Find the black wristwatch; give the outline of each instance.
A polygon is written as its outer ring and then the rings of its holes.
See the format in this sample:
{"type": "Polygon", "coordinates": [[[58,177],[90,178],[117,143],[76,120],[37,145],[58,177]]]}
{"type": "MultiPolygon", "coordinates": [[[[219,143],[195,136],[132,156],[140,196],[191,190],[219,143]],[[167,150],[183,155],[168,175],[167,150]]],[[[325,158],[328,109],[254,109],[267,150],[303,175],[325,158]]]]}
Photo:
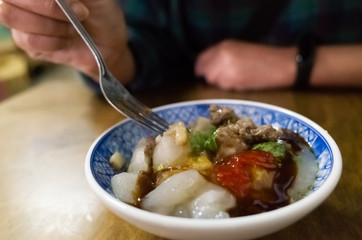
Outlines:
{"type": "Polygon", "coordinates": [[[314,63],[315,56],[316,42],[316,41],[312,34],[308,33],[307,34],[303,34],[300,38],[298,44],[298,53],[296,57],[297,70],[297,74],[294,87],[295,89],[302,90],[307,89],[309,86],[309,82],[314,63]]]}

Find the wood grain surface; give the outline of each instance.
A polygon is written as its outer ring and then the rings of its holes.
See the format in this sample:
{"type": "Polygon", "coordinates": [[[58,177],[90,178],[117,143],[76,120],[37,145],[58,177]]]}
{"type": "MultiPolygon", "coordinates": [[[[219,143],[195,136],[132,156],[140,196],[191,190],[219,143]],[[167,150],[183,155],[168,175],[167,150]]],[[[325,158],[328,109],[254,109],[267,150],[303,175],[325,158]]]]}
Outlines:
{"type": "MultiPolygon", "coordinates": [[[[87,87],[73,70],[63,67],[56,67],[43,74],[33,87],[0,103],[0,239],[51,239],[56,240],[105,239],[140,239],[150,240],[163,239],[138,229],[113,214],[100,202],[89,188],[84,175],[84,161],[88,149],[97,136],[117,122],[124,118],[87,87]]],[[[240,99],[258,101],[272,104],[286,108],[306,116],[327,130],[336,141],[341,151],[343,159],[343,171],[340,181],[335,190],[323,204],[310,214],[298,222],[274,234],[261,238],[267,240],[278,239],[362,239],[362,95],[360,90],[316,90],[304,92],[297,92],[290,90],[264,91],[243,93],[224,91],[199,83],[193,85],[161,89],[156,91],[137,93],[137,97],[152,107],[170,103],[190,100],[214,98],[240,99]]]]}

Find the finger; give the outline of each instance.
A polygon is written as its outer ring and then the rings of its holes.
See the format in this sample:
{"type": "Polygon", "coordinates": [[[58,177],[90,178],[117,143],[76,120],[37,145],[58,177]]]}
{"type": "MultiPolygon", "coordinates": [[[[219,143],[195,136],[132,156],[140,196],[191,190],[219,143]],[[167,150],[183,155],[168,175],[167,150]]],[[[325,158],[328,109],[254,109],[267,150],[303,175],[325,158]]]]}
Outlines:
{"type": "Polygon", "coordinates": [[[212,47],[199,54],[195,64],[195,74],[198,76],[204,76],[207,71],[207,66],[209,66],[213,60],[217,50],[216,49],[215,47],[212,47]]]}
{"type": "Polygon", "coordinates": [[[34,52],[50,51],[54,51],[65,48],[65,47],[69,45],[72,40],[67,38],[63,38],[47,36],[28,33],[21,32],[16,30],[12,30],[12,34],[14,42],[22,49],[28,53],[30,55],[34,52]]]}
{"type": "Polygon", "coordinates": [[[216,67],[210,67],[206,68],[205,72],[204,76],[203,74],[205,80],[209,83],[215,85],[219,85],[219,81],[218,81],[220,73],[218,66],[214,66],[216,67]]]}
{"type": "Polygon", "coordinates": [[[207,62],[205,61],[199,73],[201,74],[198,76],[202,76],[205,80],[206,81],[210,83],[216,83],[217,81],[217,77],[219,73],[219,66],[215,60],[213,59],[209,59],[207,62]]]}
{"type": "Polygon", "coordinates": [[[13,5],[5,3],[2,3],[0,9],[0,21],[5,25],[10,28],[29,33],[36,34],[51,36],[60,37],[67,37],[74,33],[74,31],[70,24],[65,22],[45,17],[22,9],[13,5]]]}
{"type": "Polygon", "coordinates": [[[220,57],[217,53],[211,56],[213,60],[208,62],[208,64],[204,66],[204,72],[203,76],[206,82],[207,82],[211,85],[213,85],[225,90],[233,89],[233,85],[228,76],[229,72],[230,71],[229,66],[225,65],[221,60],[220,62],[220,57]]]}
{"type": "Polygon", "coordinates": [[[235,86],[231,84],[232,83],[228,81],[227,78],[224,77],[220,71],[216,71],[211,74],[210,75],[210,76],[205,78],[207,83],[209,83],[209,84],[217,87],[224,90],[230,90],[235,88],[235,86]]]}
{"type": "MultiPolygon", "coordinates": [[[[4,3],[10,4],[39,15],[60,20],[68,20],[64,14],[55,1],[56,0],[3,0],[4,3]]],[[[81,1],[77,0],[68,0],[69,4],[80,20],[85,20],[89,15],[89,11],[85,5],[81,1]]]]}

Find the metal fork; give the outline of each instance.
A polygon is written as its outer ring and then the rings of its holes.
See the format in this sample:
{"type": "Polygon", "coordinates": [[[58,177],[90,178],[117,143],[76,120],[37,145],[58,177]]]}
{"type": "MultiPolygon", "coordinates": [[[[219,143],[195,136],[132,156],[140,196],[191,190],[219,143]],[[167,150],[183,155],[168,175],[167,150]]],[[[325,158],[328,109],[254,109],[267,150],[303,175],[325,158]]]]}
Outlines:
{"type": "Polygon", "coordinates": [[[55,0],[57,3],[88,47],[94,56],[98,66],[99,72],[99,80],[101,89],[104,96],[112,107],[113,106],[116,110],[134,120],[144,126],[156,132],[161,134],[168,129],[168,123],[163,119],[129,93],[127,89],[114,77],[107,67],[100,51],[73,11],[66,2],[65,0],[55,0]]]}

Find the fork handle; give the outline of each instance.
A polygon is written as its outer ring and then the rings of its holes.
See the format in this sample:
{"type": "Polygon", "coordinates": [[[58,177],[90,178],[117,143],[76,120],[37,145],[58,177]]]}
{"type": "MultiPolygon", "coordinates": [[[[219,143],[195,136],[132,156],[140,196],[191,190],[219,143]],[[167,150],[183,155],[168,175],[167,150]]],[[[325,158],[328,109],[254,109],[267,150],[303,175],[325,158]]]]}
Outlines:
{"type": "Polygon", "coordinates": [[[82,24],[79,20],[74,12],[69,5],[65,0],[55,0],[58,5],[64,13],[75,29],[91,51],[94,56],[99,68],[100,73],[98,74],[103,75],[104,75],[106,71],[105,62],[102,55],[100,51],[86,30],[82,24]]]}

